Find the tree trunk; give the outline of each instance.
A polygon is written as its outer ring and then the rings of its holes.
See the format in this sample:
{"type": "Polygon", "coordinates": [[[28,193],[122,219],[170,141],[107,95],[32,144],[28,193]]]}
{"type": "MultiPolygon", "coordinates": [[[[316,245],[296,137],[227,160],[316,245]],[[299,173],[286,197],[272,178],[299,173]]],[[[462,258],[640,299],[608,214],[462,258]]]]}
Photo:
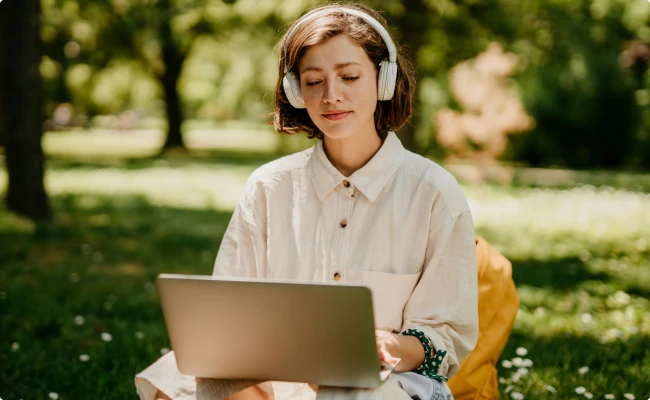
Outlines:
{"type": "MultiPolygon", "coordinates": [[[[404,0],[404,14],[394,20],[401,35],[401,43],[407,46],[408,54],[412,63],[417,71],[417,57],[420,49],[424,43],[424,37],[431,19],[432,19],[432,13],[423,0],[404,0]]],[[[398,134],[405,148],[414,151],[418,151],[418,144],[415,138],[415,129],[417,122],[417,114],[418,92],[416,87],[414,106],[415,113],[410,122],[400,129],[398,134]]]]}
{"type": "Polygon", "coordinates": [[[51,215],[43,180],[44,174],[44,156],[41,145],[42,134],[43,92],[39,67],[41,59],[40,26],[41,5],[39,0],[12,0],[0,5],[0,95],[3,99],[0,103],[3,107],[4,127],[7,136],[6,151],[6,165],[9,177],[6,204],[10,210],[34,219],[48,219],[51,215]]]}
{"type": "Polygon", "coordinates": [[[173,148],[180,148],[185,149],[185,145],[183,139],[181,131],[181,126],[183,119],[180,97],[177,88],[178,81],[180,76],[184,60],[184,56],[179,49],[173,37],[170,24],[171,14],[171,7],[168,1],[161,1],[160,6],[165,8],[162,9],[162,15],[168,15],[161,22],[161,29],[162,55],[165,68],[164,72],[160,78],[163,87],[166,106],[166,110],[168,122],[168,133],[163,147],[163,151],[173,148]]]}

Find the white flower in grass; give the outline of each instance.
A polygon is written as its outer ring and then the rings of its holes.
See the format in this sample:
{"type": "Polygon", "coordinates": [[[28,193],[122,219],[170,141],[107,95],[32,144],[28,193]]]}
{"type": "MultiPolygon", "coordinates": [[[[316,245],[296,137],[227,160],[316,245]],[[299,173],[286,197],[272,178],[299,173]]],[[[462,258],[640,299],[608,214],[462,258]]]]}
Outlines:
{"type": "Polygon", "coordinates": [[[83,316],[79,315],[78,315],[74,317],[74,321],[75,325],[80,326],[84,324],[85,323],[85,319],[83,316]]]}
{"type": "Polygon", "coordinates": [[[624,397],[629,400],[634,400],[635,398],[634,394],[626,393],[625,392],[624,397]]]}
{"type": "Polygon", "coordinates": [[[523,359],[520,358],[520,357],[516,357],[512,359],[512,364],[516,367],[523,367],[523,359]]]}
{"type": "Polygon", "coordinates": [[[504,391],[506,394],[510,392],[511,390],[512,392],[513,387],[512,385],[508,385],[505,389],[504,391]]]}
{"type": "Polygon", "coordinates": [[[586,389],[584,387],[580,386],[580,387],[575,388],[575,392],[578,394],[582,394],[586,393],[586,389]]]}
{"type": "Polygon", "coordinates": [[[499,383],[501,384],[505,384],[507,381],[504,377],[500,377],[499,379],[499,383]]]}
{"type": "Polygon", "coordinates": [[[101,334],[101,339],[106,342],[108,342],[112,341],[112,335],[109,333],[105,332],[101,334]]]}
{"type": "Polygon", "coordinates": [[[52,392],[51,391],[48,395],[49,398],[53,400],[57,400],[59,397],[58,393],[52,392]]]}
{"type": "Polygon", "coordinates": [[[517,355],[522,357],[527,355],[528,353],[527,349],[522,347],[520,347],[516,349],[516,353],[517,355]]]}
{"type": "Polygon", "coordinates": [[[522,393],[518,392],[512,392],[511,395],[512,399],[517,400],[522,400],[524,399],[524,395],[522,393]]]}
{"type": "Polygon", "coordinates": [[[507,360],[503,360],[501,364],[504,368],[508,369],[512,368],[513,365],[511,361],[507,360]]]}
{"type": "Polygon", "coordinates": [[[578,373],[581,375],[585,375],[588,371],[589,373],[589,368],[588,366],[584,366],[580,368],[579,367],[578,373]]]}
{"type": "Polygon", "coordinates": [[[611,400],[615,399],[615,396],[612,394],[606,394],[604,397],[606,398],[604,399],[611,400]]]}
{"type": "Polygon", "coordinates": [[[81,354],[79,357],[79,360],[83,362],[85,362],[89,361],[90,358],[89,355],[85,354],[81,354]]]}
{"type": "Polygon", "coordinates": [[[140,331],[136,331],[135,334],[135,338],[139,340],[140,340],[144,339],[145,335],[144,332],[140,331]]]}
{"type": "Polygon", "coordinates": [[[589,392],[587,392],[583,395],[588,399],[593,399],[593,394],[589,392]]]}
{"type": "Polygon", "coordinates": [[[519,382],[520,378],[521,380],[521,375],[520,375],[517,373],[516,373],[512,375],[511,380],[511,381],[515,383],[519,382]]]}
{"type": "Polygon", "coordinates": [[[593,317],[589,314],[587,313],[583,313],[580,317],[581,322],[585,324],[589,324],[593,321],[593,317]]]}
{"type": "Polygon", "coordinates": [[[544,387],[548,392],[555,393],[557,392],[555,388],[553,386],[549,385],[545,385],[544,387]]]}
{"type": "Polygon", "coordinates": [[[13,352],[17,351],[20,347],[20,346],[18,342],[14,342],[13,344],[12,342],[11,349],[13,352]]]}
{"type": "Polygon", "coordinates": [[[161,347],[160,354],[163,355],[164,355],[170,351],[171,350],[165,347],[163,347],[162,349],[161,347]]]}
{"type": "Polygon", "coordinates": [[[529,368],[533,366],[533,364],[532,360],[528,359],[524,359],[522,365],[523,363],[523,367],[528,368],[529,368]]]}
{"type": "Polygon", "coordinates": [[[522,368],[524,367],[517,369],[517,374],[521,375],[519,376],[524,376],[528,375],[529,372],[527,368],[522,368]]]}

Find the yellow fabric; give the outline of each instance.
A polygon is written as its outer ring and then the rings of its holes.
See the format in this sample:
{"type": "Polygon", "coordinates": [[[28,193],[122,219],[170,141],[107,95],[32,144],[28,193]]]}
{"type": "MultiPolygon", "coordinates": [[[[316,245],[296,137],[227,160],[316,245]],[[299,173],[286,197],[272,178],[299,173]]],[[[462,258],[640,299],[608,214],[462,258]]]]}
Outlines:
{"type": "Polygon", "coordinates": [[[495,367],[509,337],[519,306],[519,300],[512,277],[512,267],[510,262],[485,240],[481,238],[476,238],[479,298],[478,302],[479,314],[479,334],[476,348],[463,360],[458,371],[448,382],[455,400],[495,400],[500,398],[498,389],[497,372],[495,367]]]}

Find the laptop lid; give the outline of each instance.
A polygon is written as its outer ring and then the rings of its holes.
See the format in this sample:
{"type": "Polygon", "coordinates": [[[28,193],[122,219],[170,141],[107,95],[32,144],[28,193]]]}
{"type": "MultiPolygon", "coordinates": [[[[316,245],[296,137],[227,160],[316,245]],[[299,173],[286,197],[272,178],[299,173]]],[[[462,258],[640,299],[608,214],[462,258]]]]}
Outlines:
{"type": "Polygon", "coordinates": [[[229,379],[246,379],[301,382],[332,386],[376,388],[390,373],[391,368],[382,368],[377,352],[371,294],[370,289],[362,286],[285,282],[187,275],[160,274],[157,281],[165,321],[180,372],[199,377],[229,379]]]}

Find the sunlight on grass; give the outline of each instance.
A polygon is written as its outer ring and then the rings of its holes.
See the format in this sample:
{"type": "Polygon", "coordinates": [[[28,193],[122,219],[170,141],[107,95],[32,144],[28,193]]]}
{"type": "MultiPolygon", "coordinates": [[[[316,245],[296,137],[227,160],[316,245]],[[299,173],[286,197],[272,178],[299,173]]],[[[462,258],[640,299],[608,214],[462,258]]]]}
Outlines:
{"type": "MultiPolygon", "coordinates": [[[[44,135],[43,146],[45,153],[52,156],[76,157],[86,159],[95,157],[108,158],[112,157],[127,158],[151,157],[157,154],[165,139],[163,131],[157,130],[111,131],[107,130],[94,129],[90,131],[49,132],[44,135]]],[[[306,148],[310,143],[306,138],[292,138],[288,141],[270,128],[265,129],[253,128],[243,129],[238,127],[214,129],[200,129],[196,128],[184,132],[184,140],[188,149],[193,151],[213,149],[262,152],[273,153],[281,150],[296,151],[306,148]]]]}
{"type": "Polygon", "coordinates": [[[237,202],[248,175],[253,172],[252,168],[244,167],[220,166],[208,167],[192,167],[185,169],[168,168],[163,166],[137,171],[131,171],[108,168],[91,171],[63,171],[49,172],[46,179],[48,191],[55,195],[82,193],[101,195],[142,195],[155,206],[170,206],[186,208],[201,208],[233,209],[237,202]]]}
{"type": "Polygon", "coordinates": [[[512,189],[500,187],[482,186],[478,187],[465,187],[477,228],[498,232],[498,244],[507,245],[510,257],[540,259],[570,257],[588,258],[591,247],[598,246],[595,250],[599,253],[608,253],[612,244],[625,247],[624,251],[631,251],[638,247],[643,251],[650,246],[650,194],[617,190],[610,187],[600,189],[589,186],[577,187],[569,190],[535,189],[512,189]]]}

